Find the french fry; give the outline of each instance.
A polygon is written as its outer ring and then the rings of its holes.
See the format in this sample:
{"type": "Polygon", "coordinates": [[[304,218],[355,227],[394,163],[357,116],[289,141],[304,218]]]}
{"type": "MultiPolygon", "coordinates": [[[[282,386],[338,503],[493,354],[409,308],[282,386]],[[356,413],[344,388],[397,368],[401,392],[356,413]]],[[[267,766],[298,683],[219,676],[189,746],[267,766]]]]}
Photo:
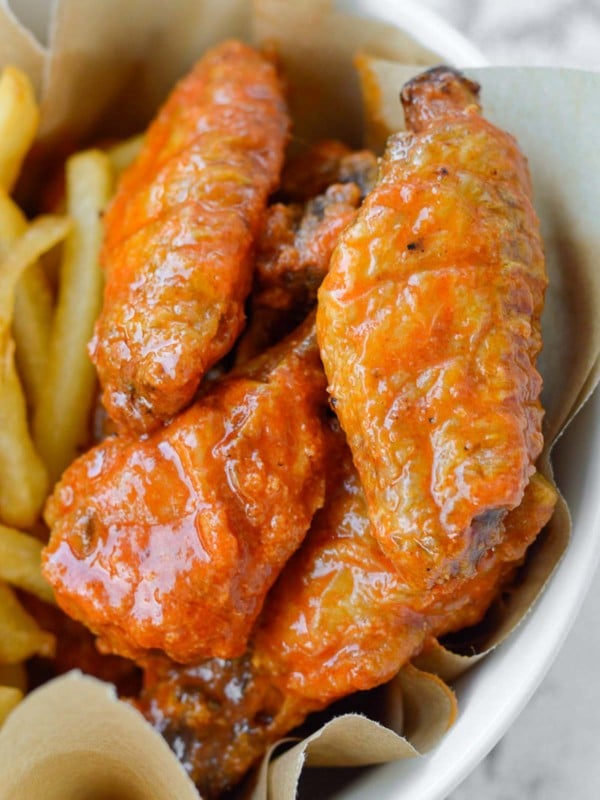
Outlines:
{"type": "Polygon", "coordinates": [[[25,269],[45,251],[51,248],[65,236],[69,228],[69,222],[65,217],[45,216],[35,220],[15,242],[0,263],[0,520],[9,525],[26,528],[33,524],[43,503],[47,487],[47,478],[44,466],[33,445],[28,428],[26,403],[16,370],[14,356],[14,343],[10,334],[10,329],[14,307],[16,286],[25,269]]]}
{"type": "Polygon", "coordinates": [[[0,263],[0,346],[7,341],[14,311],[15,289],[24,271],[43,254],[65,238],[70,228],[70,222],[67,217],[55,215],[44,215],[39,217],[27,226],[23,234],[14,241],[0,263]]]}
{"type": "Polygon", "coordinates": [[[33,141],[37,131],[39,122],[39,111],[30,79],[16,67],[6,66],[0,78],[0,186],[10,192],[20,171],[23,160],[33,141]]]}
{"type": "Polygon", "coordinates": [[[49,603],[54,603],[53,591],[41,574],[41,552],[43,544],[34,537],[20,531],[0,525],[0,579],[16,587],[27,591],[49,603]]]}
{"type": "MultiPolygon", "coordinates": [[[[40,392],[47,361],[47,355],[52,319],[52,293],[44,270],[38,262],[34,262],[25,271],[16,285],[13,323],[12,328],[16,346],[16,359],[19,374],[23,382],[28,404],[32,410],[36,405],[40,392]]],[[[0,189],[0,257],[4,258],[17,238],[23,235],[27,227],[27,221],[21,210],[5,192],[0,189]]]]}
{"type": "Polygon", "coordinates": [[[16,362],[29,407],[33,410],[37,407],[47,366],[48,351],[53,315],[53,300],[47,277],[39,262],[34,262],[24,273],[16,288],[14,314],[12,329],[16,347],[16,362]]]}
{"type": "Polygon", "coordinates": [[[96,374],[87,352],[87,345],[93,333],[93,326],[101,308],[103,277],[98,258],[102,237],[102,213],[111,195],[113,183],[110,159],[104,152],[91,150],[73,155],[67,162],[67,211],[73,222],[73,228],[66,241],[61,269],[59,294],[50,344],[47,369],[43,389],[33,423],[34,439],[47,467],[52,481],[57,480],[64,469],[77,454],[78,447],[85,443],[90,415],[95,396],[96,374]]]}
{"type": "Polygon", "coordinates": [[[122,141],[106,150],[107,154],[110,159],[114,178],[117,180],[124,170],[128,168],[140,152],[144,138],[144,134],[138,134],[122,141]]]}
{"type": "Polygon", "coordinates": [[[19,663],[36,654],[47,657],[52,657],[55,649],[55,637],[51,634],[40,629],[36,622],[21,606],[14,591],[5,584],[0,582],[0,663],[10,664],[19,663]]]}
{"type": "Polygon", "coordinates": [[[4,258],[15,239],[22,235],[25,231],[27,226],[27,220],[24,214],[17,204],[7,194],[6,190],[0,189],[0,251],[2,258],[4,258]]]}
{"type": "Polygon", "coordinates": [[[10,713],[23,698],[23,692],[15,687],[0,685],[0,727],[2,725],[10,713]]]}
{"type": "Polygon", "coordinates": [[[17,527],[28,528],[33,524],[38,516],[46,495],[48,484],[47,474],[42,461],[35,449],[30,436],[27,421],[27,410],[22,388],[17,375],[14,359],[14,344],[11,339],[0,361],[0,520],[9,525],[17,527]]]}

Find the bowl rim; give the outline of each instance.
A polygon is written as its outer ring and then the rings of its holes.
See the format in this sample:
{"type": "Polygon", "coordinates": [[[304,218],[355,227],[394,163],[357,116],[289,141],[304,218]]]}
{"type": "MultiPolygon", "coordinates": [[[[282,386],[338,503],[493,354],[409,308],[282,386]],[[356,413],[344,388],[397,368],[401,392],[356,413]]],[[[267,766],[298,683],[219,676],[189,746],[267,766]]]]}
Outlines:
{"type": "Polygon", "coordinates": [[[490,62],[479,49],[479,48],[432,10],[419,4],[414,0],[342,0],[338,0],[337,5],[345,11],[367,17],[373,17],[403,29],[413,38],[421,44],[437,53],[457,67],[476,67],[489,66],[490,62]]]}

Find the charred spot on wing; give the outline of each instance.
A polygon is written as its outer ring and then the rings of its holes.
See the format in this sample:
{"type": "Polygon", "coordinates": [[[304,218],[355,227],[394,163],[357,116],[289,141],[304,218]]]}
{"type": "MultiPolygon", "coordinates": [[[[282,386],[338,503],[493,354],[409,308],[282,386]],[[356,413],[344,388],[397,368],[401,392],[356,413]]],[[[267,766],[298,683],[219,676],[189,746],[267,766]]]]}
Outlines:
{"type": "Polygon", "coordinates": [[[415,252],[416,251],[420,252],[424,252],[425,248],[423,238],[419,238],[408,243],[407,242],[406,249],[409,251],[415,252]]]}
{"type": "Polygon", "coordinates": [[[71,543],[71,547],[79,559],[87,559],[95,550],[100,533],[99,524],[96,511],[93,507],[87,507],[78,516],[73,532],[71,543]]]}
{"type": "Polygon", "coordinates": [[[471,524],[472,546],[473,552],[482,554],[497,543],[498,534],[502,529],[503,520],[507,512],[506,508],[492,508],[486,510],[474,517],[471,524]]]}

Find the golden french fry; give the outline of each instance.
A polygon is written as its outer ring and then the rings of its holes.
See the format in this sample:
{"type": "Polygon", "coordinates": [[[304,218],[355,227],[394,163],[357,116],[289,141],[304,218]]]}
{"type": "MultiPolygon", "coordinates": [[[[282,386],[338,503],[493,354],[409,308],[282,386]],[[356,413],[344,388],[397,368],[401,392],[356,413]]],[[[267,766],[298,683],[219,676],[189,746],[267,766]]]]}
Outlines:
{"type": "Polygon", "coordinates": [[[9,686],[4,686],[0,685],[0,727],[2,725],[10,713],[23,698],[23,692],[15,687],[9,686]]]}
{"type": "Polygon", "coordinates": [[[36,654],[47,657],[52,657],[55,649],[55,637],[51,634],[40,629],[35,621],[20,604],[14,591],[5,584],[0,582],[0,663],[12,664],[21,662],[36,654]]]}
{"type": "Polygon", "coordinates": [[[28,265],[66,236],[70,225],[67,217],[43,216],[34,221],[14,243],[0,263],[0,521],[16,527],[28,528],[34,523],[42,506],[47,488],[47,475],[43,464],[32,443],[28,427],[26,403],[16,370],[14,355],[14,343],[10,334],[15,298],[15,288],[28,265]]]}
{"type": "Polygon", "coordinates": [[[68,217],[53,215],[44,215],[35,219],[14,242],[0,262],[0,348],[8,336],[9,330],[13,315],[15,298],[15,289],[24,271],[43,254],[65,238],[71,226],[68,217]]]}
{"type": "Polygon", "coordinates": [[[41,553],[43,545],[39,540],[32,536],[17,530],[0,525],[0,579],[14,586],[25,590],[50,603],[54,603],[54,595],[50,586],[41,574],[41,553]]]}
{"type": "Polygon", "coordinates": [[[128,166],[135,160],[141,149],[144,138],[144,134],[138,134],[122,141],[108,148],[106,152],[110,160],[114,178],[117,179],[128,166]]]}
{"type": "Polygon", "coordinates": [[[46,496],[48,480],[44,465],[32,442],[28,428],[26,404],[21,385],[17,376],[14,358],[14,342],[10,340],[3,354],[0,354],[0,521],[16,527],[27,528],[33,524],[38,516],[46,496]]]}
{"type": "Polygon", "coordinates": [[[15,67],[6,66],[0,77],[0,186],[8,190],[12,188],[19,173],[23,160],[35,137],[39,122],[39,111],[31,82],[25,73],[15,67]]]}
{"type": "Polygon", "coordinates": [[[20,663],[13,664],[0,664],[0,686],[12,687],[18,689],[22,692],[27,691],[27,674],[24,665],[20,663]]]}
{"type": "Polygon", "coordinates": [[[22,235],[25,231],[27,226],[27,219],[24,213],[8,194],[5,190],[0,188],[0,256],[4,258],[15,239],[22,235]]]}
{"type": "Polygon", "coordinates": [[[101,151],[91,150],[72,156],[67,163],[67,211],[73,222],[73,228],[66,241],[61,267],[59,293],[49,350],[47,370],[33,425],[34,439],[47,467],[52,480],[56,480],[77,453],[78,448],[87,438],[89,420],[95,396],[96,374],[87,352],[87,345],[92,336],[94,323],[101,309],[103,277],[98,258],[102,237],[102,213],[111,195],[113,183],[109,157],[101,151]]]}
{"type": "MultiPolygon", "coordinates": [[[[34,262],[25,270],[16,286],[14,312],[12,328],[16,346],[16,359],[19,374],[23,382],[28,405],[33,409],[37,403],[46,366],[53,310],[52,294],[46,274],[38,262],[34,262]]],[[[27,227],[27,221],[21,210],[4,191],[0,189],[0,257],[4,258],[14,241],[24,233],[27,227]]]]}
{"type": "Polygon", "coordinates": [[[47,277],[39,262],[34,262],[24,273],[16,287],[14,313],[12,330],[16,346],[16,361],[29,407],[33,410],[37,407],[47,366],[48,351],[53,315],[53,298],[47,277]]]}

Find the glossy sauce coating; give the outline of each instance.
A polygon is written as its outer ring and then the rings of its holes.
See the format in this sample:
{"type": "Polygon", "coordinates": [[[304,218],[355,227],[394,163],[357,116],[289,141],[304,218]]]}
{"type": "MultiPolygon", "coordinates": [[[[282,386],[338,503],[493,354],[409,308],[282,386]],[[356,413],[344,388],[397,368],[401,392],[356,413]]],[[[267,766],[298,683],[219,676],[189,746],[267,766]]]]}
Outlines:
{"type": "MultiPolygon", "coordinates": [[[[545,283],[525,164],[511,139],[480,120],[469,82],[450,83],[446,92],[432,75],[405,90],[413,135],[391,142],[379,183],[333,257],[336,273],[322,295],[321,343],[330,375],[335,409],[347,431],[352,455],[334,421],[330,432],[323,423],[324,385],[309,321],[301,335],[204,390],[196,404],[161,431],[139,442],[120,438],[102,445],[71,468],[48,507],[48,521],[55,526],[45,562],[62,606],[100,634],[102,646],[138,658],[144,666],[144,689],[135,703],[170,744],[207,799],[233,786],[268,747],[312,712],[356,690],[370,688],[389,680],[430,638],[478,622],[552,512],[556,493],[532,467],[540,447],[539,378],[532,365],[540,343],[538,322],[545,283]],[[328,497],[300,545],[314,511],[322,505],[325,479],[328,497]],[[276,585],[265,594],[287,559],[276,585]]],[[[265,231],[275,259],[263,271],[264,304],[285,312],[302,307],[319,281],[295,280],[315,245],[321,258],[319,215],[309,203],[301,212],[282,206],[265,231]],[[278,260],[288,245],[297,250],[290,266],[278,260]],[[305,218],[310,238],[296,240],[305,218]]]]}
{"type": "Polygon", "coordinates": [[[101,649],[138,659],[154,649],[162,650],[176,661],[189,662],[214,656],[229,657],[244,653],[250,630],[262,606],[265,594],[308,530],[313,514],[324,502],[325,448],[323,415],[326,404],[325,385],[312,322],[308,321],[300,331],[260,358],[208,388],[197,403],[156,434],[141,440],[117,437],[109,439],[76,461],[66,472],[47,505],[46,518],[52,534],[44,555],[44,573],[54,588],[59,606],[98,635],[101,649]]]}
{"type": "Polygon", "coordinates": [[[432,637],[478,622],[553,510],[557,494],[541,476],[533,476],[520,507],[506,516],[501,547],[490,550],[481,560],[476,574],[464,583],[460,593],[431,604],[426,613],[414,609],[395,570],[371,534],[364,496],[343,436],[334,433],[329,443],[326,505],[316,516],[307,539],[286,566],[265,604],[250,650],[243,658],[230,661],[216,660],[185,669],[158,659],[147,663],[144,688],[137,705],[173,747],[205,797],[212,797],[234,784],[269,746],[312,712],[356,690],[369,689],[390,679],[432,637]]]}
{"type": "Polygon", "coordinates": [[[431,594],[427,603],[407,592],[402,577],[382,551],[370,525],[364,494],[349,450],[339,442],[331,446],[326,505],[317,514],[306,540],[290,561],[267,599],[254,640],[255,661],[277,677],[276,682],[286,696],[295,693],[324,705],[353,692],[368,689],[388,681],[421,648],[428,636],[438,636],[478,622],[533,540],[552,515],[557,493],[537,472],[528,485],[521,506],[507,514],[502,528],[502,543],[484,552],[474,573],[445,595],[431,594]]]}
{"type": "Polygon", "coordinates": [[[541,346],[540,321],[546,278],[538,221],[531,203],[531,187],[526,162],[513,138],[481,118],[471,83],[442,67],[424,74],[403,89],[403,101],[414,132],[391,137],[375,189],[369,194],[354,223],[341,236],[319,294],[318,337],[335,410],[346,433],[365,492],[376,537],[398,571],[406,590],[425,603],[431,590],[471,577],[485,551],[501,542],[505,513],[520,504],[542,447],[540,394],[541,380],[534,363],[541,346]]]}
{"type": "Polygon", "coordinates": [[[174,90],[147,133],[141,155],[125,173],[105,218],[106,234],[102,257],[107,279],[103,309],[89,350],[103,384],[105,408],[122,429],[140,432],[152,430],[190,403],[205,370],[228,352],[244,323],[243,305],[251,283],[253,246],[265,213],[267,197],[277,187],[289,125],[280,80],[273,65],[250,47],[231,40],[208,52],[174,90]]]}

